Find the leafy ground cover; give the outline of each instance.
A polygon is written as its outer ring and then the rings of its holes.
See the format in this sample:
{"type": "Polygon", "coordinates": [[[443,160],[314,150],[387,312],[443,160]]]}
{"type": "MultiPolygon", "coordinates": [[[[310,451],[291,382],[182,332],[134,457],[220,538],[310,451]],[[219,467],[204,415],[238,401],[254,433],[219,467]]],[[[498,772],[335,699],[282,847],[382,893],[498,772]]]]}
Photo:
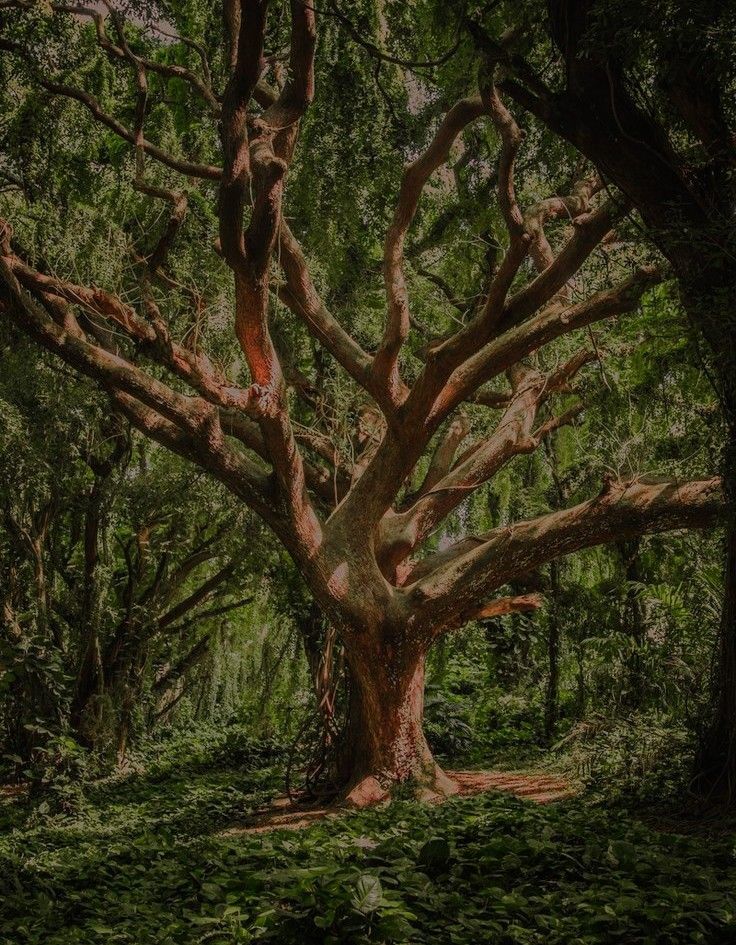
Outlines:
{"type": "Polygon", "coordinates": [[[304,831],[248,834],[231,829],[281,787],[280,751],[268,743],[243,743],[240,731],[200,740],[184,759],[178,743],[159,749],[144,769],[121,779],[89,783],[78,792],[4,804],[0,853],[0,943],[52,945],[183,945],[251,942],[306,943],[490,943],[522,945],[724,943],[736,941],[736,860],[732,835],[710,840],[654,831],[627,814],[590,806],[584,798],[542,807],[497,793],[453,800],[437,808],[399,799],[390,808],[356,813],[316,823],[304,831]]]}

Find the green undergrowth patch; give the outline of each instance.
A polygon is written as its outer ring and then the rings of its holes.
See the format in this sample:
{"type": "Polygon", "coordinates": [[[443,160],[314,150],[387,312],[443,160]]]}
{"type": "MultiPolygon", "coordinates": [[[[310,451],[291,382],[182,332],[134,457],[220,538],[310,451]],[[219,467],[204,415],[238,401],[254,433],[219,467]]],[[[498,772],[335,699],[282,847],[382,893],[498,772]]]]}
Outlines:
{"type": "Polygon", "coordinates": [[[420,945],[485,943],[537,945],[736,943],[736,862],[733,836],[707,840],[654,831],[627,814],[588,806],[583,799],[542,807],[497,793],[451,801],[437,808],[400,800],[388,807],[322,820],[303,830],[252,834],[229,830],[280,788],[280,751],[272,745],[213,735],[213,745],[202,744],[183,758],[180,747],[161,748],[132,776],[87,785],[75,810],[54,810],[41,798],[5,806],[0,852],[0,942],[4,945],[154,945],[222,945],[246,942],[420,945]]]}

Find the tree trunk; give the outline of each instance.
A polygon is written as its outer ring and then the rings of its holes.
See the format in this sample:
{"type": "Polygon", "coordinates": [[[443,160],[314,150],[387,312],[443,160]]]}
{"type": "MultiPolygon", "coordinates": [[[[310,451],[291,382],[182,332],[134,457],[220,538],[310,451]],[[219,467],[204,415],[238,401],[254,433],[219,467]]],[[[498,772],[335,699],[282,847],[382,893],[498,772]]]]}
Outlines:
{"type": "Polygon", "coordinates": [[[132,715],[132,706],[129,699],[126,699],[121,709],[115,732],[115,762],[117,767],[120,768],[125,764],[129,740],[132,715]]]}
{"type": "MultiPolygon", "coordinates": [[[[730,804],[736,799],[736,517],[732,514],[726,528],[726,564],[724,598],[717,651],[714,663],[712,696],[713,702],[713,713],[696,761],[694,787],[699,794],[707,799],[730,804]]],[[[724,465],[727,475],[724,479],[724,487],[731,503],[736,503],[736,435],[729,444],[724,465]]]]}
{"type": "Polygon", "coordinates": [[[99,712],[94,712],[94,701],[103,695],[100,675],[98,671],[99,663],[99,651],[95,660],[95,652],[91,651],[83,657],[82,664],[75,687],[70,709],[69,724],[80,744],[89,749],[94,749],[99,731],[99,712]]]}
{"type": "Polygon", "coordinates": [[[733,313],[736,309],[736,274],[731,258],[714,267],[710,289],[696,283],[684,300],[693,320],[698,314],[711,350],[716,379],[715,384],[726,423],[727,431],[721,465],[724,492],[728,508],[724,522],[726,559],[724,577],[724,594],[719,631],[719,639],[712,681],[713,714],[696,762],[695,785],[704,798],[731,805],[736,801],[736,328],[733,313]]]}
{"type": "MultiPolygon", "coordinates": [[[[555,559],[550,562],[550,606],[548,614],[548,676],[545,696],[544,719],[544,738],[548,747],[553,742],[559,715],[559,658],[561,639],[561,562],[555,559]]],[[[552,480],[551,497],[551,505],[554,510],[561,510],[566,506],[568,489],[560,475],[556,448],[558,435],[554,434],[543,444],[547,455],[552,480]]]]}
{"type": "Polygon", "coordinates": [[[548,675],[545,696],[544,719],[544,736],[547,746],[553,741],[559,713],[558,697],[559,693],[560,605],[560,587],[559,564],[556,560],[550,563],[550,589],[551,603],[548,619],[548,675]]]}
{"type": "Polygon", "coordinates": [[[625,693],[623,701],[632,709],[636,710],[641,708],[644,698],[646,683],[642,658],[642,651],[646,637],[646,624],[645,615],[637,585],[644,583],[646,577],[639,554],[641,545],[641,538],[625,540],[616,543],[616,548],[622,561],[626,585],[622,610],[622,631],[631,639],[632,651],[629,667],[628,692],[625,693]]]}
{"type": "Polygon", "coordinates": [[[362,807],[386,799],[397,786],[405,785],[421,798],[427,799],[457,793],[457,785],[444,773],[435,760],[423,732],[425,652],[421,647],[412,648],[405,643],[405,652],[389,654],[380,645],[372,649],[362,646],[360,652],[349,646],[347,656],[351,671],[351,683],[349,716],[340,767],[347,785],[345,795],[347,802],[362,807]]]}
{"type": "Polygon", "coordinates": [[[584,648],[582,643],[579,639],[575,645],[576,663],[577,699],[576,714],[579,719],[584,719],[587,705],[587,690],[585,676],[585,657],[584,648]]]}

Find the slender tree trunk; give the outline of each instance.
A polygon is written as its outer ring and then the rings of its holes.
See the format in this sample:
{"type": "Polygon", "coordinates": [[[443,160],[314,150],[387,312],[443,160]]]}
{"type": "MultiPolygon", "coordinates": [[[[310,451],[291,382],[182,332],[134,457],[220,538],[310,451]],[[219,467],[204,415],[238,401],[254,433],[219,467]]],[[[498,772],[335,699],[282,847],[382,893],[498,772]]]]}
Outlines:
{"type": "Polygon", "coordinates": [[[124,765],[129,741],[132,712],[132,707],[129,701],[126,699],[120,709],[120,715],[117,723],[115,737],[115,759],[118,769],[124,765]]]}
{"type": "Polygon", "coordinates": [[[559,613],[560,579],[558,561],[553,561],[550,565],[550,591],[551,603],[548,620],[548,673],[545,697],[544,726],[544,735],[547,745],[553,741],[558,718],[560,628],[559,613]]]}
{"type": "MultiPolygon", "coordinates": [[[[713,713],[701,745],[696,762],[694,785],[696,790],[706,798],[729,804],[736,798],[736,518],[732,515],[726,528],[726,561],[724,601],[719,632],[718,646],[714,662],[712,691],[713,713]]],[[[733,508],[736,501],[736,434],[729,444],[724,465],[729,472],[723,484],[733,508]]]]}
{"type": "MultiPolygon", "coordinates": [[[[545,742],[549,745],[553,740],[559,714],[559,654],[561,642],[561,578],[562,562],[554,558],[550,563],[550,605],[548,621],[548,677],[545,698],[544,731],[545,742]]],[[[558,435],[554,434],[544,444],[552,479],[552,484],[550,500],[553,509],[558,510],[565,507],[568,489],[560,476],[559,472],[556,448],[558,435]]]]}
{"type": "Polygon", "coordinates": [[[100,576],[100,557],[102,540],[109,516],[107,480],[114,467],[112,463],[102,471],[96,471],[94,482],[86,497],[86,506],[84,524],[84,566],[79,625],[82,649],[70,711],[70,723],[80,743],[91,749],[95,748],[100,734],[101,718],[100,698],[104,693],[104,677],[100,641],[103,589],[100,576]]]}
{"type": "Polygon", "coordinates": [[[577,715],[579,719],[584,719],[587,705],[587,690],[585,678],[585,658],[584,649],[582,644],[579,640],[575,646],[577,669],[576,677],[577,681],[577,715]]]}
{"type": "Polygon", "coordinates": [[[420,797],[444,796],[457,792],[457,786],[441,769],[433,757],[423,731],[425,662],[426,652],[421,646],[411,646],[405,642],[403,654],[394,653],[394,660],[380,647],[349,648],[347,656],[351,672],[349,716],[341,766],[347,785],[346,799],[357,806],[365,806],[387,797],[393,788],[403,784],[412,788],[420,797]]]}
{"type": "Polygon", "coordinates": [[[711,350],[714,381],[726,424],[726,441],[722,453],[721,468],[727,512],[723,522],[725,529],[725,551],[724,594],[719,631],[719,639],[712,680],[712,718],[696,762],[695,783],[703,797],[732,805],[736,799],[736,320],[736,269],[731,251],[730,258],[715,259],[710,267],[705,267],[683,294],[683,301],[694,322],[699,322],[711,350]]]}
{"type": "Polygon", "coordinates": [[[80,743],[86,747],[91,749],[95,747],[96,737],[96,723],[93,717],[92,707],[94,698],[101,695],[100,678],[97,669],[99,657],[99,652],[95,660],[93,652],[89,652],[83,657],[82,666],[76,684],[70,710],[70,725],[80,743]]]}
{"type": "Polygon", "coordinates": [[[624,573],[627,584],[623,605],[623,631],[631,640],[633,649],[629,668],[629,690],[624,700],[632,709],[639,709],[643,702],[645,686],[645,681],[642,662],[642,649],[646,635],[645,616],[638,590],[631,584],[641,584],[645,578],[639,553],[642,540],[638,538],[633,540],[617,542],[616,546],[624,567],[624,573]]]}

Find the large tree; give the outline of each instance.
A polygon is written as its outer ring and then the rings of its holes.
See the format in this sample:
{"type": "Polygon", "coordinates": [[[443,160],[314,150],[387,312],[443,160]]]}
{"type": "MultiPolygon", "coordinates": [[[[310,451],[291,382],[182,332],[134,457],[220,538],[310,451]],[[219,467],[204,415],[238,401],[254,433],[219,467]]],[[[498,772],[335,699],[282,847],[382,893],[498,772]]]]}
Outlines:
{"type": "MultiPolygon", "coordinates": [[[[592,545],[670,529],[714,525],[724,510],[720,480],[607,479],[597,495],[567,509],[453,538],[443,523],[514,458],[535,452],[550,432],[573,422],[583,405],[573,397],[577,375],[596,355],[584,342],[561,353],[553,342],[636,310],[642,295],[664,278],[659,268],[628,257],[615,236],[627,199],[605,194],[598,176],[582,166],[566,193],[522,203],[515,192],[515,162],[524,137],[496,88],[494,55],[477,62],[479,82],[437,119],[424,151],[411,145],[381,254],[385,304],[382,330],[374,339],[346,328],[354,298],[345,290],[345,318],[330,312],[288,217],[286,184],[315,87],[316,12],[300,0],[292,0],[288,18],[270,14],[265,0],[224,3],[226,85],[219,95],[202,44],[174,37],[153,45],[117,15],[55,3],[37,26],[23,3],[7,3],[18,28],[0,41],[9,58],[26,70],[27,81],[56,97],[75,100],[112,134],[135,148],[135,189],[171,208],[168,223],[155,243],[136,255],[137,293],[127,298],[40,266],[4,223],[0,267],[0,304],[4,317],[105,389],[113,406],[145,434],[206,470],[260,515],[291,554],[318,604],[342,639],[352,679],[345,769],[346,794],[356,804],[378,799],[396,782],[415,780],[427,793],[452,793],[454,785],[435,763],[422,731],[424,663],[435,640],[475,619],[537,607],[538,596],[522,592],[526,577],[551,560],[592,545]],[[465,163],[481,162],[495,184],[500,234],[471,301],[444,300],[455,312],[442,332],[415,337],[425,329],[411,312],[405,242],[430,180],[456,149],[465,163]],[[187,193],[216,201],[219,236],[214,247],[202,242],[197,252],[221,256],[234,284],[231,319],[247,368],[210,359],[189,331],[181,338],[166,319],[167,295],[180,288],[166,268],[187,214],[187,193]],[[85,20],[93,21],[97,44],[111,59],[130,69],[136,96],[132,108],[112,110],[82,85],[87,72],[77,64],[73,83],[52,73],[66,49],[47,54],[48,31],[58,19],[70,37],[85,20]],[[196,120],[219,128],[219,161],[208,154],[196,132],[189,137],[206,157],[193,159],[154,142],[145,134],[152,96],[168,83],[183,84],[200,104],[196,120]],[[319,416],[325,355],[333,358],[354,394],[349,429],[340,449],[322,428],[301,423],[303,401],[319,416]],[[281,304],[311,337],[316,354],[311,378],[295,368],[272,328],[281,304]],[[483,123],[494,129],[499,152],[495,173],[474,150],[473,126],[483,123]],[[184,177],[180,190],[167,184],[173,172],[184,177]]],[[[427,90],[408,81],[409,112],[416,111],[427,90]]]]}

